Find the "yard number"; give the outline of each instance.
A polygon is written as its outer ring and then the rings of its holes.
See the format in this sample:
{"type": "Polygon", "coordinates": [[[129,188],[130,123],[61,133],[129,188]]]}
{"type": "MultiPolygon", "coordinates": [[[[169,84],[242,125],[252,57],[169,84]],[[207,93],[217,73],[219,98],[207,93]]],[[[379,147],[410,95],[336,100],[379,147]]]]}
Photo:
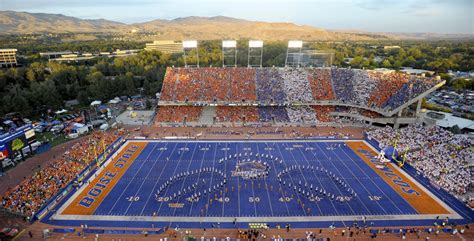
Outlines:
{"type": "Polygon", "coordinates": [[[254,203],[255,201],[255,203],[260,202],[260,198],[258,197],[249,197],[249,201],[250,203],[254,203]]]}
{"type": "Polygon", "coordinates": [[[381,200],[381,196],[369,196],[369,199],[372,201],[377,201],[381,200]]]}
{"type": "Polygon", "coordinates": [[[131,197],[126,197],[126,199],[130,202],[139,201],[139,196],[129,196],[131,197]]]}

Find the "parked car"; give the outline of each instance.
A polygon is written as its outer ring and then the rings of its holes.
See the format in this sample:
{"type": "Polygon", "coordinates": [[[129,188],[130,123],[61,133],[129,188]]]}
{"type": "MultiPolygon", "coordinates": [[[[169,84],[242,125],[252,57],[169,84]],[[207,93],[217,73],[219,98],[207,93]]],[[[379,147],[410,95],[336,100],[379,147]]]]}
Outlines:
{"type": "Polygon", "coordinates": [[[18,229],[10,228],[4,228],[0,230],[0,238],[11,238],[15,237],[18,233],[19,232],[18,229]]]}

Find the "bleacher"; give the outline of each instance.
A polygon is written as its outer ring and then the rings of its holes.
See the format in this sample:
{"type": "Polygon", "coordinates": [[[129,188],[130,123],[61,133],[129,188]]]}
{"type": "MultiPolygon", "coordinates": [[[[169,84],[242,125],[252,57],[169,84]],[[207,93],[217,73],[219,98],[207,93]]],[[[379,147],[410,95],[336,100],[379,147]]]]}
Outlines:
{"type": "Polygon", "coordinates": [[[370,118],[390,117],[387,113],[395,111],[403,105],[438,85],[442,80],[435,78],[420,77],[396,72],[380,72],[368,70],[337,68],[226,68],[207,67],[203,68],[168,68],[164,80],[156,123],[168,123],[195,122],[200,119],[201,107],[195,106],[210,106],[215,109],[215,122],[248,122],[315,123],[332,122],[335,118],[330,114],[341,106],[350,107],[351,113],[370,118]],[[353,111],[357,107],[360,111],[353,111]]]}

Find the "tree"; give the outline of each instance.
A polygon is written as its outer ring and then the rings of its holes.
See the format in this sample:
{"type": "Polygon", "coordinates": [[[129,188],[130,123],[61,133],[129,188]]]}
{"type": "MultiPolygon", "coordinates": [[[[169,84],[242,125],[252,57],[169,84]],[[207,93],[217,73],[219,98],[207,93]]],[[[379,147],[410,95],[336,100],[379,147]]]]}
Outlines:
{"type": "Polygon", "coordinates": [[[387,68],[391,68],[392,66],[389,60],[387,59],[385,59],[382,63],[382,67],[387,68]]]}
{"type": "Polygon", "coordinates": [[[133,74],[130,72],[128,72],[125,76],[121,77],[124,79],[125,87],[125,93],[128,95],[134,95],[136,92],[136,88],[134,84],[133,78],[133,74]]]}
{"type": "Polygon", "coordinates": [[[357,56],[355,57],[351,60],[349,64],[350,64],[351,67],[356,68],[362,68],[362,65],[364,61],[364,58],[361,56],[357,56]]]}

